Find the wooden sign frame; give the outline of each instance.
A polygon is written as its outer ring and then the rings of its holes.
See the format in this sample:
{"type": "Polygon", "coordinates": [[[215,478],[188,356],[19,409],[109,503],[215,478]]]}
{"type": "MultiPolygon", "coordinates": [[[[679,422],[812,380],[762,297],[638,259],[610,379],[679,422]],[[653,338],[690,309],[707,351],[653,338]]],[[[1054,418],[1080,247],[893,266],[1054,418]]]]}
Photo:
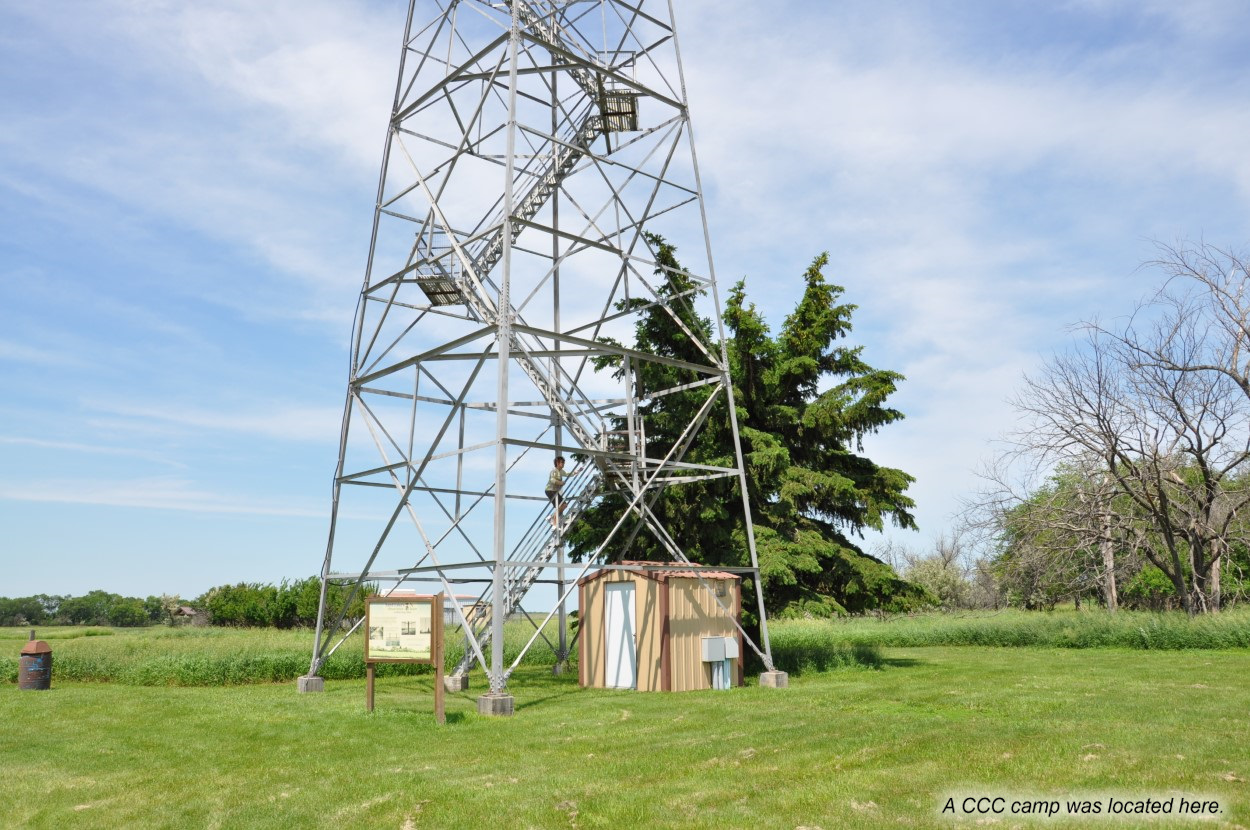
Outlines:
{"type": "Polygon", "coordinates": [[[369,712],[374,711],[375,693],[375,664],[380,663],[405,663],[432,664],[435,669],[435,715],[438,723],[445,724],[444,653],[444,593],[433,595],[407,596],[371,596],[366,598],[364,627],[365,639],[364,652],[366,667],[366,707],[369,712]],[[418,609],[390,608],[390,606],[428,606],[428,631],[419,630],[422,616],[418,609]],[[422,650],[407,647],[415,645],[410,638],[423,639],[428,634],[429,640],[428,657],[420,656],[422,650]],[[384,647],[375,649],[370,644],[380,639],[395,643],[393,651],[384,647]],[[404,620],[401,614],[410,609],[414,615],[411,620],[404,620]],[[394,633],[386,631],[387,625],[401,629],[394,633]]]}

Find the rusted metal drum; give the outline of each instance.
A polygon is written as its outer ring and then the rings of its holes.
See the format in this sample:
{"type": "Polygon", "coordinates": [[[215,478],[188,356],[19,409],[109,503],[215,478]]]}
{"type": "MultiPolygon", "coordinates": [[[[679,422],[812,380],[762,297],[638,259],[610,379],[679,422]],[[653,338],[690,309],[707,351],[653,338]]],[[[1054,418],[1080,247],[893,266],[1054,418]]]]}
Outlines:
{"type": "Polygon", "coordinates": [[[28,642],[22,649],[19,666],[19,690],[50,690],[52,670],[52,649],[44,640],[28,642]]]}

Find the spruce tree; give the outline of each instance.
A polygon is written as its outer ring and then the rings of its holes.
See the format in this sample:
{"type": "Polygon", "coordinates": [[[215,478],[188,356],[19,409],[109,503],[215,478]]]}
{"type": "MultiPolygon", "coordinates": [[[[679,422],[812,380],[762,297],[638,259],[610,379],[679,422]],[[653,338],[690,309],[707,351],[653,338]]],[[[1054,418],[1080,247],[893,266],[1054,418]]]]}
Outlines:
{"type": "MultiPolygon", "coordinates": [[[[915,529],[911,499],[904,493],[914,479],[903,471],[878,465],[863,455],[863,437],[904,417],[885,403],[903,377],[895,372],[874,369],[863,360],[862,348],[844,345],[855,306],[841,302],[843,289],[826,281],[822,272],[828,257],[822,253],[806,271],[804,295],[775,338],[746,294],[745,280],[733,287],[725,311],[730,371],[734,388],[766,604],[771,613],[826,615],[847,611],[909,607],[922,597],[922,590],[899,578],[889,566],[866,554],[854,541],[867,529],[881,530],[887,523],[915,529]]],[[[720,479],[664,488],[651,508],[692,561],[724,566],[750,565],[735,479],[720,479]]],[[[673,247],[657,237],[649,238],[657,254],[656,277],[660,302],[642,311],[635,335],[637,350],[690,361],[716,348],[710,321],[696,314],[693,303],[701,288],[680,269],[673,247]]],[[[639,410],[646,427],[647,456],[661,458],[680,440],[680,432],[711,394],[705,386],[646,400],[639,410]]],[[[734,454],[724,395],[683,456],[689,462],[734,467],[734,454]]],[[[592,552],[627,505],[622,494],[610,491],[571,529],[568,537],[575,555],[592,552]]],[[[698,380],[691,371],[658,362],[632,366],[640,395],[698,380]]],[[[645,529],[618,537],[609,559],[669,560],[665,547],[645,529]]]]}

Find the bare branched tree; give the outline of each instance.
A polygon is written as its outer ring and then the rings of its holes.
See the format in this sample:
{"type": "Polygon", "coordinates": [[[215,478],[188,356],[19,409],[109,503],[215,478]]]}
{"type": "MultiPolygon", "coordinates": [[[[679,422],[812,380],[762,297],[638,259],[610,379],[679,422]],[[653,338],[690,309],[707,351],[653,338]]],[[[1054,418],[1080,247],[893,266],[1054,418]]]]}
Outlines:
{"type": "Polygon", "coordinates": [[[945,610],[976,608],[998,608],[1004,604],[1002,592],[986,560],[970,561],[969,537],[965,529],[957,528],[934,536],[928,548],[918,550],[893,540],[885,541],[874,548],[872,555],[890,564],[906,579],[925,588],[935,603],[945,610]]]}
{"type": "Polygon", "coordinates": [[[1243,260],[1204,245],[1194,248],[1166,248],[1156,265],[1169,275],[1163,287],[1121,327],[1092,322],[1081,326],[1085,339],[1071,351],[1055,356],[1026,381],[1012,402],[1025,419],[1022,428],[1008,438],[1008,450],[986,477],[991,486],[977,504],[982,521],[1011,539],[1019,567],[1046,565],[1051,584],[1067,579],[1074,591],[1092,574],[1097,578],[1107,608],[1116,608],[1116,557],[1142,556],[1169,577],[1184,608],[1191,613],[1219,610],[1221,567],[1233,545],[1243,539],[1250,488],[1245,484],[1250,467],[1250,286],[1243,260]],[[1050,488],[1026,484],[1003,471],[1022,465],[1050,476],[1050,488]],[[1066,487],[1055,476],[1074,476],[1066,487]]]}
{"type": "Polygon", "coordinates": [[[1168,276],[1160,290],[1138,312],[1156,312],[1149,337],[1139,339],[1131,326],[1123,335],[1104,330],[1104,334],[1113,336],[1143,364],[1172,372],[1222,375],[1239,388],[1244,396],[1250,399],[1250,276],[1247,259],[1233,252],[1205,244],[1193,245],[1159,245],[1160,257],[1147,264],[1168,276]],[[1197,322],[1201,322],[1201,331],[1194,331],[1197,322]]]}
{"type": "MultiPolygon", "coordinates": [[[[1181,388],[1193,393],[1188,399],[1168,400],[1164,407],[1168,417],[1186,414],[1180,451],[1188,469],[1169,473],[1177,489],[1193,497],[1174,500],[1171,506],[1189,560],[1184,563],[1192,578],[1187,611],[1218,610],[1221,603],[1221,569],[1233,542],[1244,538],[1245,514],[1250,491],[1245,485],[1248,436],[1245,413],[1250,400],[1250,278],[1245,257],[1207,244],[1160,246],[1161,257],[1149,264],[1168,275],[1161,289],[1136,314],[1134,322],[1118,333],[1099,327],[1099,333],[1112,339],[1127,366],[1157,389],[1181,388]]],[[[1163,535],[1165,545],[1173,542],[1163,535]]]]}

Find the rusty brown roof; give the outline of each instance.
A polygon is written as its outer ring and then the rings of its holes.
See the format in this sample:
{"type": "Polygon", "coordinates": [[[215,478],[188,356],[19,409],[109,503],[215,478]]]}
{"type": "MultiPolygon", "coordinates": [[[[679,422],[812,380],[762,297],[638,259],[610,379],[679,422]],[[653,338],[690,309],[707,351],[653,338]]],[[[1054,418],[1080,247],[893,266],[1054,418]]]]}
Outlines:
{"type": "MultiPolygon", "coordinates": [[[[699,578],[717,580],[739,580],[740,576],[728,572],[715,570],[708,566],[685,563],[630,560],[623,560],[612,564],[625,566],[651,579],[661,581],[671,578],[699,578]],[[670,570],[666,568],[681,565],[683,570],[670,570]]],[[[588,574],[580,580],[579,584],[598,579],[612,571],[604,569],[588,574]]]]}
{"type": "Polygon", "coordinates": [[[657,571],[657,576],[664,578],[678,577],[687,578],[703,578],[708,579],[731,580],[739,579],[738,575],[723,571],[714,570],[709,566],[700,565],[691,563],[632,561],[627,560],[619,563],[623,565],[636,566],[642,569],[649,569],[657,565],[669,567],[679,565],[685,565],[689,569],[679,570],[663,570],[657,571]]]}

